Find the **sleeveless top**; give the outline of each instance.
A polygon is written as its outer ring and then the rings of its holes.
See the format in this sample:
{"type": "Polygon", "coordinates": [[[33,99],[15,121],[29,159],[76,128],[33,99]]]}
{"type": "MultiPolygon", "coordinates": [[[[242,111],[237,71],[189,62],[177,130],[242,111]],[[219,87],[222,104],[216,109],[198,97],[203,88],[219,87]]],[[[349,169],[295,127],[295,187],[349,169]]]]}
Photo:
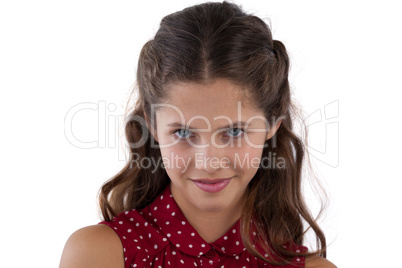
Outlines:
{"type": "MultiPolygon", "coordinates": [[[[275,267],[251,255],[243,245],[240,233],[240,219],[224,235],[212,243],[207,243],[188,222],[172,196],[169,184],[160,195],[155,199],[153,203],[140,210],[134,210],[121,213],[110,222],[103,221],[99,224],[106,224],[116,232],[122,242],[125,262],[125,268],[166,267],[178,268],[197,267],[239,268],[252,267],[275,267]]],[[[291,265],[281,266],[286,268],[297,267],[304,267],[305,257],[294,257],[291,265]]],[[[295,244],[292,248],[295,252],[306,252],[308,248],[295,244]]],[[[266,258],[270,256],[265,254],[266,258]]]]}

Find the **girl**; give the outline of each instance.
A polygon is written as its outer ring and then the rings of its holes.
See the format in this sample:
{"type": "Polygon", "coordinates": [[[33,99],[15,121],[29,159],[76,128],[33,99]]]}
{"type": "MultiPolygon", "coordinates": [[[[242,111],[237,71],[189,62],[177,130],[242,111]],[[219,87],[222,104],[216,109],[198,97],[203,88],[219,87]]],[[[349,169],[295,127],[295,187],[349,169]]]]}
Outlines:
{"type": "Polygon", "coordinates": [[[154,39],[145,44],[139,58],[137,75],[139,98],[126,123],[126,135],[131,152],[129,161],[123,170],[103,186],[100,193],[100,205],[104,219],[99,225],[83,228],[72,235],[65,246],[60,268],[97,267],[259,267],[334,267],[326,258],[325,236],[309,213],[302,199],[301,186],[301,172],[305,148],[302,142],[292,131],[292,107],[288,78],[289,60],[284,44],[272,38],[270,30],[261,19],[245,13],[236,5],[224,2],[201,4],[167,16],[162,21],[154,39]],[[302,246],[304,235],[303,221],[316,233],[318,244],[317,252],[309,252],[302,246]]]}

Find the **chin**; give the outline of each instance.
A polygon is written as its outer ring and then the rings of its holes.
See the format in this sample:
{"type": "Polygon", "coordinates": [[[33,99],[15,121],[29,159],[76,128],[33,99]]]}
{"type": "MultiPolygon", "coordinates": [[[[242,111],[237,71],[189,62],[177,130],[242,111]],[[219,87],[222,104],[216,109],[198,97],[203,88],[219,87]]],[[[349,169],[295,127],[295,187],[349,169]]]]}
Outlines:
{"type": "Polygon", "coordinates": [[[198,207],[200,211],[209,212],[219,212],[223,210],[227,209],[228,205],[225,204],[220,202],[211,202],[205,201],[207,202],[203,202],[196,207],[198,207]]]}

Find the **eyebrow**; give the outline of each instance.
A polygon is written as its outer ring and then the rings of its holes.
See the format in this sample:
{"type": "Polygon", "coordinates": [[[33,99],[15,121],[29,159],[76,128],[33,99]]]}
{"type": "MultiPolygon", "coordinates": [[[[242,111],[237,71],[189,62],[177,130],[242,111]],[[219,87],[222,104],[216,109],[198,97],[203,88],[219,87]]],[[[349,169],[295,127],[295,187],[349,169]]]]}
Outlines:
{"type": "MultiPolygon", "coordinates": [[[[198,128],[188,127],[182,124],[175,122],[170,124],[169,124],[166,126],[177,128],[183,128],[191,130],[195,130],[198,128]]],[[[244,127],[246,124],[246,122],[240,121],[239,122],[235,122],[231,124],[221,127],[222,130],[222,128],[239,127],[244,127]]],[[[252,126],[252,123],[248,123],[248,126],[252,126]]]]}

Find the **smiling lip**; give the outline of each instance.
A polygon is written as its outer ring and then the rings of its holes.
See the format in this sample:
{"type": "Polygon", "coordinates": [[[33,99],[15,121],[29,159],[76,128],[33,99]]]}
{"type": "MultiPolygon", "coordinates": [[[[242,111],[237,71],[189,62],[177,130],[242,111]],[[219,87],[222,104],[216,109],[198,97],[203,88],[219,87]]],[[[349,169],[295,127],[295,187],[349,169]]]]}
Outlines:
{"type": "Polygon", "coordinates": [[[197,186],[202,190],[209,193],[215,193],[219,192],[225,188],[230,182],[232,178],[228,178],[224,179],[202,179],[192,180],[196,185],[197,186]]]}

